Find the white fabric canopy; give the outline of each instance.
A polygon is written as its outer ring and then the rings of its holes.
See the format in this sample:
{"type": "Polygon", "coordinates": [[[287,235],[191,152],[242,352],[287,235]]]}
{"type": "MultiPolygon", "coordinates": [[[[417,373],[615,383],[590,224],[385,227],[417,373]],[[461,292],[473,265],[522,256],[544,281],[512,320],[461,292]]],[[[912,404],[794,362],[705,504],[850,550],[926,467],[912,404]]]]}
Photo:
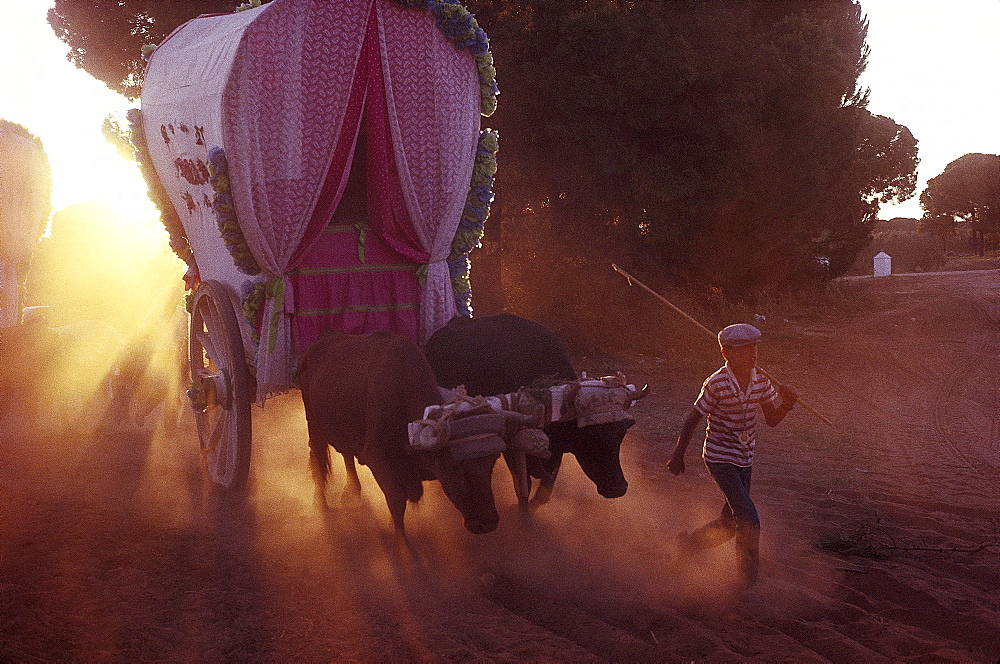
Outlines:
{"type": "Polygon", "coordinates": [[[219,16],[207,16],[187,22],[168,37],[152,55],[147,68],[141,100],[143,127],[150,157],[159,178],[181,220],[196,259],[200,277],[204,280],[214,279],[237,288],[248,278],[237,270],[217,227],[215,212],[211,204],[214,193],[207,177],[208,151],[214,147],[222,147],[222,96],[242,34],[255,17],[268,9],[266,5],[258,9],[219,16]]]}

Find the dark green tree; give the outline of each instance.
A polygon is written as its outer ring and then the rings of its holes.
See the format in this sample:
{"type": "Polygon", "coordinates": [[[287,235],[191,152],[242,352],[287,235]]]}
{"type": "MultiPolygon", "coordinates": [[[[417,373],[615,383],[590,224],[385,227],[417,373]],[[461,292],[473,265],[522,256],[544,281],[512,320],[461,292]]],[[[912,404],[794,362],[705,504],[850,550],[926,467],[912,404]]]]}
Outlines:
{"type": "MultiPolygon", "coordinates": [[[[845,271],[869,237],[880,204],[905,200],[915,193],[916,141],[906,128],[867,111],[867,93],[856,86],[867,59],[866,26],[859,4],[849,1],[672,2],[595,0],[587,3],[548,0],[535,2],[469,2],[491,36],[503,92],[497,117],[502,146],[497,208],[485,242],[494,240],[498,224],[504,236],[520,242],[536,228],[557,227],[548,235],[576,257],[557,256],[559,263],[630,261],[656,273],[665,273],[721,288],[736,298],[760,288],[786,287],[814,269],[816,254],[828,255],[834,275],[845,271]]],[[[531,270],[546,271],[535,255],[531,270]]]]}
{"type": "Polygon", "coordinates": [[[949,163],[941,174],[929,180],[927,186],[920,196],[920,205],[929,224],[936,223],[944,224],[948,218],[957,222],[969,222],[973,237],[974,250],[977,255],[983,255],[987,236],[1000,232],[1000,155],[969,153],[949,163]]]}
{"type": "MultiPolygon", "coordinates": [[[[843,142],[832,163],[833,170],[825,194],[821,194],[814,202],[820,224],[806,227],[806,231],[811,234],[816,252],[830,256],[832,276],[844,274],[862,248],[868,244],[881,205],[901,202],[912,197],[916,190],[917,143],[908,129],[883,116],[873,115],[864,108],[845,108],[838,119],[845,123],[839,128],[843,142]]],[[[786,249],[794,253],[794,243],[786,249]]]]}
{"type": "Polygon", "coordinates": [[[918,222],[918,228],[920,232],[932,235],[941,239],[942,251],[947,252],[948,248],[948,239],[955,237],[957,234],[957,223],[954,215],[944,214],[929,215],[925,214],[918,222]]]}
{"type": "Polygon", "coordinates": [[[75,66],[84,70],[116,91],[131,99],[137,99],[140,93],[144,64],[142,58],[142,46],[158,44],[174,29],[184,22],[204,13],[231,12],[238,3],[233,0],[118,0],[111,2],[104,0],[55,0],[54,7],[48,11],[48,22],[57,36],[71,48],[67,57],[75,66]]]}

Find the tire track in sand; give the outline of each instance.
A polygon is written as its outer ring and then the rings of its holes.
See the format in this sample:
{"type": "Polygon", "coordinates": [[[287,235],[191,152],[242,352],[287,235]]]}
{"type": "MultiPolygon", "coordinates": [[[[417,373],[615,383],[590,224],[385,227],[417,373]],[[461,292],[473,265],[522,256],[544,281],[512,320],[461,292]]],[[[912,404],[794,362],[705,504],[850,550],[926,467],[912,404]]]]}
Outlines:
{"type": "Polygon", "coordinates": [[[988,358],[1000,358],[996,331],[1000,322],[987,301],[976,297],[971,305],[983,322],[983,330],[977,333],[973,349],[965,353],[961,361],[949,375],[942,389],[936,393],[932,411],[932,420],[936,439],[947,451],[963,462],[962,469],[972,471],[981,482],[996,474],[1000,444],[1000,401],[998,397],[1000,378],[983,359],[988,358]],[[968,415],[968,394],[975,395],[972,401],[983,408],[981,415],[985,416],[985,425],[978,416],[974,422],[968,415]]]}

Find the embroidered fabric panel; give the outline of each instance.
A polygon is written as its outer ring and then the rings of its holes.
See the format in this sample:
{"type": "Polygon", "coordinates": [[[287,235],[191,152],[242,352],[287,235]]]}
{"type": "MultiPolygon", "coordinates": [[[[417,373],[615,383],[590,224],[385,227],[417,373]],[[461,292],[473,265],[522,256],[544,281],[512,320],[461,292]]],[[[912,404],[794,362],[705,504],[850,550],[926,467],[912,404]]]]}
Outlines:
{"type": "Polygon", "coordinates": [[[351,333],[362,333],[379,330],[395,332],[411,339],[417,339],[420,290],[416,275],[417,264],[396,253],[376,233],[366,232],[363,237],[363,249],[359,249],[359,230],[352,225],[330,226],[290,276],[297,297],[292,325],[296,356],[300,356],[324,329],[338,329],[351,333]]]}
{"type": "MultiPolygon", "coordinates": [[[[226,88],[223,103],[224,140],[230,156],[234,195],[246,237],[259,261],[274,275],[281,274],[299,247],[313,218],[312,212],[327,176],[350,102],[369,2],[339,2],[337,11],[329,11],[327,4],[304,0],[285,0],[253,22],[246,30],[226,88]]],[[[327,220],[316,220],[318,233],[327,220]]]]}
{"type": "MultiPolygon", "coordinates": [[[[371,2],[339,2],[333,11],[329,3],[312,0],[285,0],[257,18],[246,30],[223,97],[223,131],[231,167],[233,192],[243,232],[259,263],[273,277],[284,278],[282,303],[273,337],[266,325],[256,355],[258,401],[287,389],[292,382],[294,359],[289,318],[297,296],[293,284],[285,276],[302,246],[308,246],[329,220],[313,213],[326,187],[342,190],[352,150],[340,144],[345,137],[352,143],[357,119],[347,117],[361,108],[355,90],[355,73],[371,2]]],[[[271,321],[275,299],[266,300],[262,319],[271,321]]]]}
{"type": "Polygon", "coordinates": [[[387,111],[400,183],[414,230],[430,260],[421,306],[421,342],[452,318],[456,311],[449,271],[445,262],[460,219],[471,179],[480,124],[479,81],[475,62],[467,51],[457,48],[438,27],[429,12],[408,8],[393,0],[377,0],[387,111]]]}

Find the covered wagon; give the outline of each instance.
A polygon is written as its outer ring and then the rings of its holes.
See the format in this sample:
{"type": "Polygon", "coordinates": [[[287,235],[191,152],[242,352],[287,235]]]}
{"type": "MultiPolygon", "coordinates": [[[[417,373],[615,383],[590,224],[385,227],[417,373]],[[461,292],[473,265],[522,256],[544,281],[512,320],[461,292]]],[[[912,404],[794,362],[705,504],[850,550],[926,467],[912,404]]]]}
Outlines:
{"type": "Polygon", "coordinates": [[[357,333],[386,329],[422,342],[457,313],[469,313],[468,252],[478,244],[490,200],[496,147],[496,133],[480,129],[480,115],[492,113],[497,92],[487,38],[470,13],[456,2],[432,0],[275,0],[263,6],[226,15],[203,15],[180,26],[149,55],[140,110],[130,114],[140,159],[171,236],[171,246],[189,265],[185,278],[192,291],[190,345],[192,397],[209,474],[219,484],[235,488],[246,480],[250,457],[250,405],[292,388],[297,359],[325,328],[357,333]]]}

